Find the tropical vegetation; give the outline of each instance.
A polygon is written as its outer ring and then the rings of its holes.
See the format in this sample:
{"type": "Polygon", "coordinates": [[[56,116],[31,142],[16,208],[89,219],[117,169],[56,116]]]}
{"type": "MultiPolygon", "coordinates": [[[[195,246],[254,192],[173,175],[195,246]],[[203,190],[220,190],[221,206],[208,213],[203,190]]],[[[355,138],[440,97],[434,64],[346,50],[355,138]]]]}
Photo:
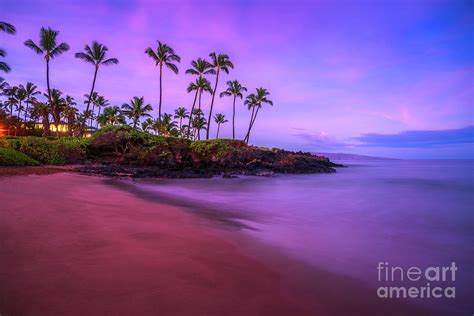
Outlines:
{"type": "MultiPolygon", "coordinates": [[[[96,85],[99,69],[104,66],[119,64],[118,58],[110,57],[108,47],[97,41],[85,45],[83,51],[75,53],[75,57],[93,66],[93,76],[89,92],[77,99],[54,87],[50,72],[52,60],[68,52],[70,48],[68,44],[59,40],[59,32],[49,27],[41,27],[39,41],[35,42],[31,39],[24,41],[25,46],[44,58],[45,64],[46,90],[32,82],[20,83],[13,86],[0,76],[0,136],[53,136],[57,138],[68,137],[89,137],[99,128],[129,124],[133,128],[147,133],[172,137],[187,138],[192,140],[211,139],[212,124],[216,124],[215,139],[219,137],[228,120],[225,113],[214,114],[216,107],[221,111],[224,107],[217,100],[226,96],[232,97],[231,129],[232,139],[238,139],[236,128],[236,113],[239,109],[238,100],[244,100],[243,104],[249,109],[250,117],[248,125],[240,138],[248,142],[255,127],[255,123],[263,105],[273,105],[265,88],[257,88],[255,92],[244,96],[248,89],[237,80],[227,80],[225,89],[220,89],[219,83],[222,76],[227,76],[235,66],[227,54],[213,52],[208,55],[210,59],[200,58],[191,61],[190,66],[184,73],[194,77],[185,90],[192,96],[189,107],[178,106],[169,114],[163,106],[164,85],[163,80],[164,67],[175,74],[179,73],[178,64],[181,60],[172,47],[160,41],[156,41],[156,46],[145,48],[145,54],[152,60],[159,71],[159,94],[156,116],[152,104],[146,102],[144,97],[133,96],[129,102],[117,105],[116,101],[112,102],[96,89],[96,85]],[[79,101],[84,104],[82,111],[78,105],[79,101]]],[[[15,35],[16,30],[14,26],[6,22],[0,22],[0,31],[15,35]]],[[[0,70],[7,73],[12,68],[0,59],[0,70]]],[[[0,48],[0,57],[5,57],[5,50],[0,48]]]]}

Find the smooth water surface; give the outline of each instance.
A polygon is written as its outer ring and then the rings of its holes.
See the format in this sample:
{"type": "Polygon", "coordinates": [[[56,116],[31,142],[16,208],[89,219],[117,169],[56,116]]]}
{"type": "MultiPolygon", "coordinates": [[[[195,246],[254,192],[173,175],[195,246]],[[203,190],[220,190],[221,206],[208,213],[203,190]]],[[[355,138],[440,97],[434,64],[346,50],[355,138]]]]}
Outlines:
{"type": "Polygon", "coordinates": [[[272,177],[242,177],[238,179],[220,179],[159,180],[155,182],[140,182],[136,184],[143,190],[169,195],[194,204],[243,215],[243,222],[253,228],[245,231],[264,242],[278,247],[287,254],[321,268],[358,279],[378,288],[377,268],[378,262],[387,262],[392,266],[411,267],[448,266],[454,261],[458,267],[456,283],[457,291],[456,309],[468,310],[474,282],[473,256],[474,252],[474,161],[418,161],[386,160],[388,161],[347,162],[348,168],[339,168],[336,174],[294,175],[280,175],[272,177]]]}

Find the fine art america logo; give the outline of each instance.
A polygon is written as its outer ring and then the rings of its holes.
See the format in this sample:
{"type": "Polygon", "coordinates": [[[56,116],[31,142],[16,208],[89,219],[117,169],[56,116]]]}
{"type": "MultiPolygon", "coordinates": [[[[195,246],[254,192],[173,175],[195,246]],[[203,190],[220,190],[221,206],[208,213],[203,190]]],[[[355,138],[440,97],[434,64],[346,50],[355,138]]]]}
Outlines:
{"type": "Polygon", "coordinates": [[[432,266],[424,268],[413,266],[405,269],[398,266],[392,266],[387,262],[379,262],[377,267],[378,275],[378,281],[384,285],[377,288],[377,297],[382,298],[455,298],[455,287],[451,285],[456,279],[456,275],[457,267],[455,262],[452,262],[450,266],[432,266]],[[398,285],[410,283],[410,286],[400,286],[398,285]]]}

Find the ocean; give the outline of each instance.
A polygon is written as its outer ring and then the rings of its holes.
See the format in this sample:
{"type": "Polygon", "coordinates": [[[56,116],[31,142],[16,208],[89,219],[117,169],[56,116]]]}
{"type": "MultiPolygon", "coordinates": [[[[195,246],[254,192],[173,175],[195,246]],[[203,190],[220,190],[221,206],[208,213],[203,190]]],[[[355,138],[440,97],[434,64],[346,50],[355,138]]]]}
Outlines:
{"type": "Polygon", "coordinates": [[[194,209],[211,218],[224,218],[223,223],[235,227],[263,243],[276,247],[287,255],[315,267],[355,279],[374,288],[374,296],[384,292],[377,292],[382,287],[415,287],[418,291],[425,286],[425,297],[409,298],[405,299],[453,314],[472,313],[474,309],[472,299],[474,276],[474,161],[402,160],[342,162],[348,167],[338,168],[335,174],[279,175],[271,177],[242,177],[235,179],[225,179],[218,177],[210,179],[166,179],[138,181],[133,184],[138,190],[169,199],[194,209]],[[408,279],[406,272],[411,268],[421,270],[420,280],[408,279]],[[442,272],[445,266],[445,279],[436,278],[436,271],[442,272]],[[455,289],[455,297],[443,291],[455,289]],[[448,270],[454,263],[456,271],[448,270]],[[436,298],[432,296],[441,293],[442,297],[436,298]]]}

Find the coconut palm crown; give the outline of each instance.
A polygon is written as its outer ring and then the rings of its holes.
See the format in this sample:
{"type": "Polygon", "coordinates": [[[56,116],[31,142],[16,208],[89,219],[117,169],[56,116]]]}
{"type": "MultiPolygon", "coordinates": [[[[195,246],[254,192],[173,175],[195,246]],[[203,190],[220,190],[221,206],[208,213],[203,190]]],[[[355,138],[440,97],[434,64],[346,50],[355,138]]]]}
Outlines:
{"type": "MultiPolygon", "coordinates": [[[[99,68],[102,65],[106,66],[111,65],[118,64],[119,60],[116,58],[107,58],[108,47],[96,41],[93,41],[92,46],[85,45],[84,52],[79,52],[75,54],[75,57],[80,59],[87,63],[94,65],[94,75],[91,89],[87,102],[86,109],[86,113],[89,109],[92,95],[93,97],[97,75],[99,68]]],[[[84,126],[81,127],[80,131],[81,135],[85,125],[85,120],[84,122],[84,126]]]]}
{"type": "Polygon", "coordinates": [[[160,87],[159,108],[158,119],[161,120],[162,100],[162,75],[163,65],[164,65],[171,70],[177,75],[179,71],[178,68],[174,62],[180,62],[181,58],[177,55],[171,47],[157,40],[158,45],[156,51],[149,47],[145,51],[146,54],[155,61],[155,65],[159,67],[160,71],[160,75],[159,79],[160,87]]]}
{"type": "Polygon", "coordinates": [[[233,139],[235,139],[235,108],[236,98],[238,97],[242,100],[243,96],[242,92],[246,92],[247,88],[241,85],[237,80],[232,80],[234,81],[227,81],[227,88],[225,91],[221,92],[219,96],[222,98],[222,97],[227,96],[233,96],[233,110],[232,123],[233,139]]]}
{"type": "Polygon", "coordinates": [[[212,61],[212,65],[214,69],[216,74],[216,78],[214,88],[214,92],[213,90],[208,120],[208,126],[206,132],[206,139],[209,139],[210,125],[212,116],[214,101],[219,79],[219,75],[221,70],[228,74],[229,74],[229,69],[233,69],[234,67],[233,63],[230,60],[228,55],[224,54],[220,54],[216,55],[213,51],[210,55],[212,61]]]}
{"type": "Polygon", "coordinates": [[[46,77],[48,93],[48,100],[51,104],[51,93],[49,73],[49,64],[50,60],[56,57],[69,50],[69,45],[66,43],[57,43],[57,38],[60,32],[49,28],[42,27],[40,31],[40,40],[38,45],[30,39],[27,40],[23,43],[39,55],[44,55],[46,63],[46,77]]]}

